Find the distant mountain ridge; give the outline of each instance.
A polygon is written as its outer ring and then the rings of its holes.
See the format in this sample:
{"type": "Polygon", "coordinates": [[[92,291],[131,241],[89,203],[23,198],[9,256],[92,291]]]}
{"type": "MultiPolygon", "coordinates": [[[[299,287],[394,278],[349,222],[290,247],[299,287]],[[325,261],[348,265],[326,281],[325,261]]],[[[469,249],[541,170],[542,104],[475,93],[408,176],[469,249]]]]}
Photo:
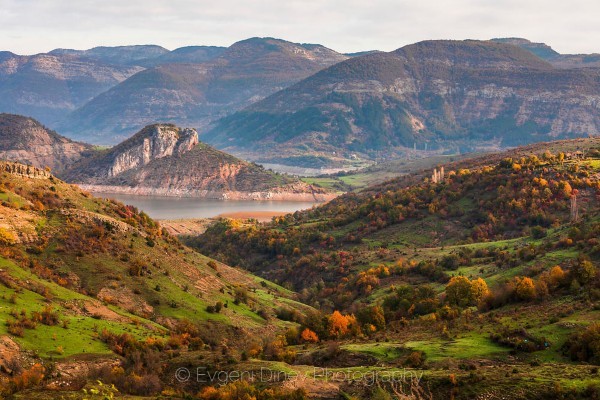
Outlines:
{"type": "Polygon", "coordinates": [[[134,45],[132,46],[124,46],[108,47],[104,46],[96,47],[86,50],[62,49],[56,49],[49,52],[49,54],[56,55],[68,55],[97,60],[104,63],[119,65],[142,65],[145,60],[153,59],[168,54],[169,50],[157,45],[134,45]]]}
{"type": "Polygon", "coordinates": [[[8,52],[1,52],[0,57],[0,112],[30,115],[50,125],[54,125],[60,119],[95,96],[101,93],[143,69],[139,66],[121,65],[113,65],[68,54],[41,54],[29,56],[21,56],[8,52]]]}
{"type": "Polygon", "coordinates": [[[491,40],[495,42],[510,44],[521,47],[531,52],[541,58],[549,62],[556,67],[565,69],[574,68],[600,68],[600,54],[561,54],[557,52],[545,43],[537,43],[521,38],[500,38],[491,40]]]}
{"type": "Polygon", "coordinates": [[[129,133],[149,124],[164,121],[201,128],[221,117],[231,113],[313,74],[328,66],[347,59],[348,57],[320,45],[310,44],[298,44],[271,38],[252,38],[235,43],[227,49],[213,49],[213,54],[221,54],[211,61],[197,64],[165,64],[141,72],[98,96],[71,114],[67,120],[58,126],[60,131],[72,137],[101,144],[113,144],[125,138],[129,133]]]}
{"type": "Polygon", "coordinates": [[[218,122],[205,137],[209,143],[233,153],[253,154],[252,158],[261,162],[275,160],[280,163],[293,165],[307,155],[324,158],[348,160],[357,156],[373,159],[398,155],[413,150],[446,152],[469,151],[484,148],[491,149],[559,138],[600,134],[600,69],[560,69],[519,46],[488,41],[425,41],[387,53],[375,53],[341,62],[218,122]]]}

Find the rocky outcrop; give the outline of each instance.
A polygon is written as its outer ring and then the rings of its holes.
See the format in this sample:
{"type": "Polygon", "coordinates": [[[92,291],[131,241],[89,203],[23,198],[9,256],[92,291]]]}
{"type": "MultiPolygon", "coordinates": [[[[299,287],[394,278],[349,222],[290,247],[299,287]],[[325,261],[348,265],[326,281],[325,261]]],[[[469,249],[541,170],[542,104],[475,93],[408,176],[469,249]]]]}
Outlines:
{"type": "Polygon", "coordinates": [[[124,151],[115,153],[114,159],[107,172],[107,177],[112,178],[128,170],[144,166],[156,159],[176,155],[180,155],[191,150],[194,146],[198,144],[198,133],[193,129],[185,129],[181,130],[173,126],[167,125],[154,125],[146,132],[142,142],[124,151]]]}
{"type": "Polygon", "coordinates": [[[35,166],[41,168],[49,167],[60,172],[76,161],[82,158],[86,152],[90,150],[91,146],[69,140],[46,128],[32,118],[8,114],[0,114],[0,159],[9,160],[35,166]]]}
{"type": "Polygon", "coordinates": [[[107,151],[101,152],[76,164],[62,176],[65,180],[79,184],[84,189],[90,191],[142,195],[151,195],[221,199],[317,201],[325,201],[334,197],[331,193],[287,176],[276,174],[258,165],[246,162],[198,141],[198,135],[194,129],[184,129],[168,124],[156,124],[145,128],[128,140],[107,151]]]}
{"type": "Polygon", "coordinates": [[[0,161],[0,172],[4,172],[29,178],[36,179],[47,179],[51,177],[51,175],[49,171],[31,166],[15,162],[10,162],[0,161]]]}

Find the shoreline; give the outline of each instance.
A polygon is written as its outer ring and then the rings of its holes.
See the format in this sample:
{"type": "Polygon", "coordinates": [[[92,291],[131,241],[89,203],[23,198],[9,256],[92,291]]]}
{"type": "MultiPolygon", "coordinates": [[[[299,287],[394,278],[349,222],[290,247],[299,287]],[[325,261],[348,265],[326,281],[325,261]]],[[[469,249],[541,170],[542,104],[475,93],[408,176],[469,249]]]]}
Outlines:
{"type": "Polygon", "coordinates": [[[270,222],[273,217],[281,216],[291,213],[283,211],[265,211],[258,210],[254,211],[242,211],[226,212],[211,218],[192,218],[170,219],[157,219],[157,222],[172,235],[199,235],[205,232],[210,225],[220,218],[227,218],[237,220],[243,220],[254,219],[261,223],[270,222]]]}
{"type": "Polygon", "coordinates": [[[93,194],[96,193],[144,196],[175,197],[182,198],[198,198],[216,200],[237,200],[260,201],[304,202],[313,202],[324,203],[336,198],[339,194],[332,193],[304,192],[296,192],[280,190],[251,192],[198,190],[192,191],[185,191],[177,189],[159,188],[131,187],[100,185],[79,184],[75,183],[78,187],[93,194]]]}
{"type": "Polygon", "coordinates": [[[242,220],[255,219],[260,222],[270,222],[274,216],[275,217],[289,214],[292,212],[278,211],[270,211],[266,210],[264,211],[256,210],[258,211],[242,211],[228,212],[220,214],[215,218],[227,218],[231,219],[242,220]]]}

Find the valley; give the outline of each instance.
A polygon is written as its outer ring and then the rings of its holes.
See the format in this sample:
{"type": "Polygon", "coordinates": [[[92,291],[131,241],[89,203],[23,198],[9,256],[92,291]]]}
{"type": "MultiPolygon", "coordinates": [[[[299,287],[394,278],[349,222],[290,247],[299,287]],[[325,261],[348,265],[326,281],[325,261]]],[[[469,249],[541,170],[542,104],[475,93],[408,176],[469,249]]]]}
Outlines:
{"type": "Polygon", "coordinates": [[[204,400],[233,393],[253,393],[258,398],[375,398],[394,394],[425,398],[469,399],[502,394],[505,398],[544,398],[565,393],[584,399],[594,394],[596,377],[594,341],[598,317],[597,279],[600,143],[596,138],[533,145],[496,154],[446,161],[440,182],[431,181],[431,166],[339,197],[317,208],[276,217],[270,222],[223,218],[209,223],[166,221],[167,230],[134,207],[96,198],[40,169],[7,163],[2,176],[2,283],[0,300],[5,348],[12,349],[2,368],[17,371],[3,380],[4,387],[18,399],[46,398],[49,387],[75,399],[85,391],[117,390],[142,396],[163,391],[179,397],[192,391],[204,400]],[[223,374],[265,374],[280,378],[252,383],[234,378],[221,385],[173,377],[198,366],[223,374]],[[576,221],[568,204],[573,195],[579,200],[576,221]],[[169,233],[178,223],[182,234],[179,239],[169,233]],[[19,370],[14,357],[29,367],[19,370]],[[96,376],[106,388],[88,380],[96,376]]]}
{"type": "MultiPolygon", "coordinates": [[[[64,48],[29,56],[0,51],[0,399],[29,400],[197,399],[202,400],[494,400],[583,400],[600,398],[600,71],[598,54],[564,54],[543,43],[513,37],[484,40],[426,40],[387,51],[340,52],[320,44],[298,43],[270,37],[252,37],[226,46],[190,45],[171,50],[157,45],[98,46],[83,50],[64,48]]],[[[176,31],[167,18],[152,28],[168,25],[176,31]]]]}

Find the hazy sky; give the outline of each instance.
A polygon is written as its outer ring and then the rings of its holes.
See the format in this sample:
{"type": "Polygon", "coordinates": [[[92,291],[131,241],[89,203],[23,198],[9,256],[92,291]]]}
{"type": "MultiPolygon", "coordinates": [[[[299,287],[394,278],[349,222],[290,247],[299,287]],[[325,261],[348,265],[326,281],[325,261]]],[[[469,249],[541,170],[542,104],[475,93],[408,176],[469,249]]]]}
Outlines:
{"type": "Polygon", "coordinates": [[[272,36],[296,42],[320,43],[336,50],[345,52],[375,49],[390,50],[425,39],[487,39],[495,37],[522,37],[547,43],[561,53],[583,53],[600,52],[600,1],[596,0],[360,0],[209,0],[0,0],[0,50],[9,50],[19,54],[45,52],[58,47],[84,49],[100,45],[157,44],[170,49],[188,45],[218,45],[227,46],[236,41],[255,36],[272,36]]]}

